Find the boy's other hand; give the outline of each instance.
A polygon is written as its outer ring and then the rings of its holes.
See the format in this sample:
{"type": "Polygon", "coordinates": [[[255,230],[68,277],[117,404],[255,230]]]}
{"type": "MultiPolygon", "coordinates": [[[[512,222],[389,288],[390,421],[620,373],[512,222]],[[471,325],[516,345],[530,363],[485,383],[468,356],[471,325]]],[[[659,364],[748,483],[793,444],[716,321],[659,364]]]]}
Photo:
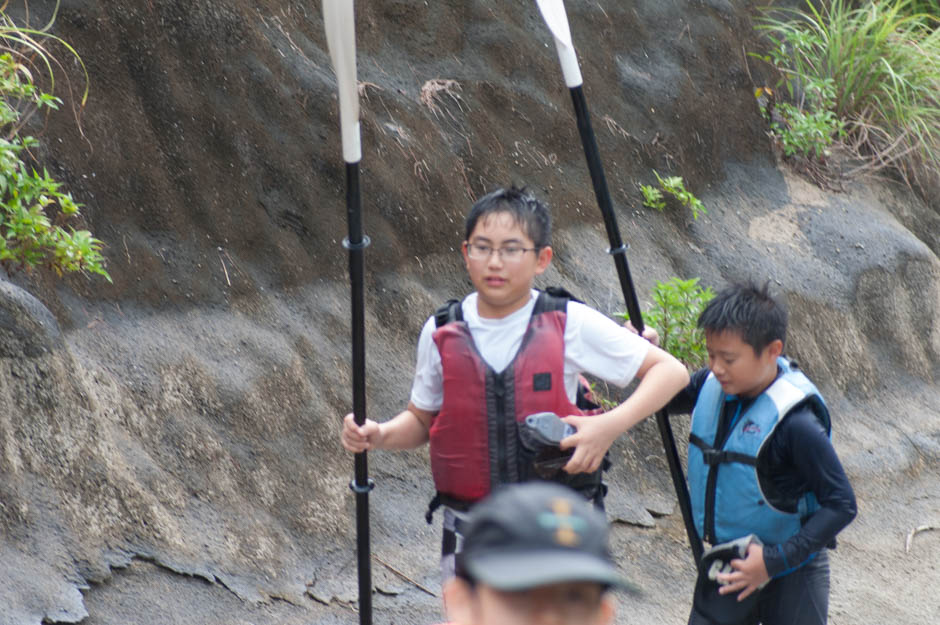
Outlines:
{"type": "Polygon", "coordinates": [[[361,427],[355,423],[353,412],[345,415],[341,436],[341,440],[344,448],[353,453],[357,453],[374,449],[378,447],[381,436],[379,425],[377,422],[367,419],[361,427]]]}
{"type": "Polygon", "coordinates": [[[607,451],[620,432],[598,415],[590,417],[572,416],[565,417],[561,420],[575,427],[577,432],[567,437],[560,442],[560,449],[566,449],[575,448],[573,456],[562,469],[570,474],[596,471],[600,466],[607,451]]]}
{"type": "Polygon", "coordinates": [[[726,574],[718,573],[717,580],[724,585],[719,586],[718,592],[723,595],[741,591],[738,597],[738,602],[746,598],[769,581],[769,575],[766,569],[763,556],[763,545],[753,543],[748,546],[746,559],[733,559],[730,563],[734,571],[726,574]]]}
{"type": "MultiPolygon", "coordinates": [[[[653,345],[659,347],[659,336],[657,330],[647,325],[644,329],[642,336],[653,345]]],[[[636,334],[637,330],[628,319],[623,324],[627,329],[636,334]]]]}

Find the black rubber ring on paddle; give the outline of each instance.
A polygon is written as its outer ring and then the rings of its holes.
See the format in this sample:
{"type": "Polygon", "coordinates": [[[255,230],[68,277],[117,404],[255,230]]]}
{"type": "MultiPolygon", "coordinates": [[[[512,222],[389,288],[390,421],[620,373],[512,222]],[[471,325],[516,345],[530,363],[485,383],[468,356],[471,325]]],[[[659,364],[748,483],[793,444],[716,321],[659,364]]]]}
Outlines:
{"type": "Polygon", "coordinates": [[[371,240],[367,235],[363,235],[363,239],[359,244],[355,244],[350,243],[348,237],[344,238],[342,242],[343,247],[350,251],[363,249],[367,247],[371,244],[371,240]]]}
{"type": "Polygon", "coordinates": [[[374,488],[375,484],[372,478],[367,478],[367,484],[361,487],[356,483],[355,479],[350,482],[350,489],[357,494],[367,494],[374,488]]]}

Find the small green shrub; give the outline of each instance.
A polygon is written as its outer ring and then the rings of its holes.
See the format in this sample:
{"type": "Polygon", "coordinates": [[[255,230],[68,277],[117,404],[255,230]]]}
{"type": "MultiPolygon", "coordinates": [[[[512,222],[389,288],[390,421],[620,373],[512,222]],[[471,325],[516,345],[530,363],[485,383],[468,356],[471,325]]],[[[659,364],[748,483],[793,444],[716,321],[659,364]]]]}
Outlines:
{"type": "Polygon", "coordinates": [[[642,205],[659,210],[663,210],[666,205],[664,197],[660,190],[650,185],[640,185],[640,189],[644,199],[642,205]]]}
{"type": "Polygon", "coordinates": [[[654,174],[662,187],[665,191],[674,197],[684,206],[688,208],[692,211],[694,220],[698,218],[699,214],[707,212],[702,202],[690,192],[685,189],[683,178],[676,176],[668,177],[664,179],[654,170],[654,174]]]}
{"type": "MultiPolygon", "coordinates": [[[[705,306],[715,295],[711,287],[701,288],[698,284],[699,278],[684,280],[674,277],[665,283],[658,280],[652,292],[653,302],[644,315],[644,324],[656,329],[660,338],[660,347],[668,352],[685,364],[688,369],[695,370],[707,364],[707,357],[704,334],[697,326],[698,318],[705,306]]],[[[619,313],[620,318],[629,319],[629,313],[619,313]]]]}
{"type": "Polygon", "coordinates": [[[684,206],[692,211],[693,218],[697,219],[699,215],[707,212],[702,202],[690,192],[685,189],[683,178],[676,176],[663,178],[654,170],[653,172],[662,190],[649,185],[640,185],[640,189],[644,199],[642,205],[662,211],[666,206],[666,199],[662,192],[664,191],[684,206]]]}
{"type": "MultiPolygon", "coordinates": [[[[786,156],[822,159],[834,141],[845,137],[844,122],[836,116],[833,110],[834,104],[834,88],[832,79],[821,80],[809,79],[804,91],[805,97],[801,102],[795,105],[785,101],[775,105],[776,116],[766,107],[762,107],[762,112],[771,119],[771,130],[779,141],[786,156]]],[[[764,92],[771,94],[769,88],[760,88],[755,95],[760,99],[764,92]]]]}
{"type": "Polygon", "coordinates": [[[777,98],[778,112],[785,122],[775,128],[787,150],[819,156],[831,140],[840,140],[848,152],[860,160],[859,172],[893,168],[906,180],[924,183],[936,179],[940,166],[940,95],[940,20],[935,12],[936,2],[904,0],[863,1],[835,0],[824,3],[807,2],[804,9],[767,7],[757,21],[757,28],[766,34],[767,54],[754,55],[773,65],[782,77],[780,96],[786,95],[790,102],[784,107],[783,97],[777,98]]]}
{"type": "Polygon", "coordinates": [[[42,31],[19,26],[0,8],[0,263],[7,271],[43,265],[51,268],[60,276],[66,272],[84,272],[102,275],[111,282],[101,251],[103,244],[86,230],[79,230],[66,226],[67,221],[78,216],[80,206],[44,168],[41,173],[27,164],[31,149],[39,145],[36,138],[21,133],[30,117],[40,111],[56,110],[62,101],[51,92],[54,86],[53,64],[63,68],[43,43],[56,43],[61,45],[85,68],[74,49],[63,41],[47,32],[52,24],[51,20],[42,31]],[[50,93],[36,86],[34,74],[38,71],[48,81],[50,93]]]}

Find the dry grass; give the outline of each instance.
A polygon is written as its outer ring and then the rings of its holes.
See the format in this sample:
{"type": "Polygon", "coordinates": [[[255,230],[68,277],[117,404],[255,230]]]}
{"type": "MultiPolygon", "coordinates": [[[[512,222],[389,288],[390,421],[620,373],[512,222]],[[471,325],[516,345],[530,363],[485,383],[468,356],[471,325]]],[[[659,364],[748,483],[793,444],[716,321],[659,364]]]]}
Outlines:
{"type": "MultiPolygon", "coordinates": [[[[436,78],[426,81],[421,89],[420,100],[436,117],[440,118],[445,116],[447,99],[456,104],[460,111],[464,112],[466,104],[460,94],[462,88],[456,80],[436,78]]],[[[447,111],[446,115],[456,122],[453,114],[447,111]]],[[[469,112],[469,106],[465,109],[469,112]]]]}

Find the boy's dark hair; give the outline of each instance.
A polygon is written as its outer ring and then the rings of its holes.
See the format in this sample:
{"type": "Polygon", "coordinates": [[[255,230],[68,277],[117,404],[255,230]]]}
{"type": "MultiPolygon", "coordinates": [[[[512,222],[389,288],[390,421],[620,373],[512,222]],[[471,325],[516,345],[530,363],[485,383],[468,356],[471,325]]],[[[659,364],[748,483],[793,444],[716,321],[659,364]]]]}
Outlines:
{"type": "Polygon", "coordinates": [[[736,284],[721,291],[707,304],[698,319],[698,327],[708,332],[733,332],[739,334],[744,342],[752,347],[759,355],[767,345],[778,339],[785,343],[788,315],[786,308],[769,293],[769,282],[760,287],[753,283],[736,284]]]}
{"type": "Polygon", "coordinates": [[[466,220],[465,239],[468,240],[479,220],[491,214],[505,212],[510,214],[538,249],[551,245],[551,218],[549,209],[529,192],[526,187],[518,188],[513,185],[508,188],[501,188],[489,193],[476,201],[469,212],[466,220]]]}

